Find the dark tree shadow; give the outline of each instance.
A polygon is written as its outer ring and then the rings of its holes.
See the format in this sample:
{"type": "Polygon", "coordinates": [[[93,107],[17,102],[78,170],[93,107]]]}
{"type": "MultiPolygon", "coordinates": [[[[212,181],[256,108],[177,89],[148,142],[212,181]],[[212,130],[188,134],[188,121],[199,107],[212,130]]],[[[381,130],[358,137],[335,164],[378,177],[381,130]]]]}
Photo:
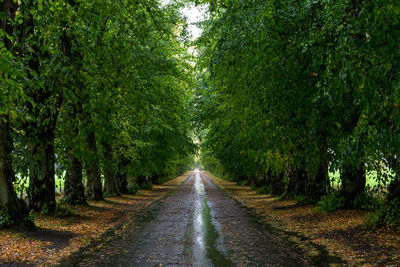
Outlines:
{"type": "Polygon", "coordinates": [[[264,195],[266,196],[260,195],[256,195],[251,197],[246,197],[246,199],[254,199],[259,200],[257,199],[261,200],[266,199],[271,199],[276,198],[276,196],[270,195],[264,195]]]}
{"type": "Polygon", "coordinates": [[[119,206],[123,205],[127,205],[127,204],[114,201],[106,199],[102,201],[102,202],[110,204],[119,206]]]}
{"type": "Polygon", "coordinates": [[[293,204],[280,206],[274,206],[273,209],[276,210],[288,210],[295,209],[295,208],[307,206],[307,205],[297,203],[293,204]]]}
{"type": "Polygon", "coordinates": [[[48,249],[61,249],[69,245],[70,241],[73,237],[78,236],[79,235],[68,231],[61,231],[53,230],[45,228],[38,228],[34,231],[24,231],[24,235],[27,237],[32,239],[51,243],[48,247],[48,249]]]}
{"type": "Polygon", "coordinates": [[[113,209],[109,207],[100,207],[92,205],[90,205],[87,207],[91,210],[102,212],[108,211],[113,209]]]}
{"type": "Polygon", "coordinates": [[[396,247],[389,244],[383,245],[373,241],[374,238],[369,238],[367,237],[369,230],[362,226],[356,226],[354,227],[350,227],[346,229],[337,229],[330,231],[325,231],[317,236],[332,239],[339,239],[345,241],[353,250],[364,253],[377,253],[382,256],[386,256],[388,257],[392,255],[396,251],[396,247]]]}

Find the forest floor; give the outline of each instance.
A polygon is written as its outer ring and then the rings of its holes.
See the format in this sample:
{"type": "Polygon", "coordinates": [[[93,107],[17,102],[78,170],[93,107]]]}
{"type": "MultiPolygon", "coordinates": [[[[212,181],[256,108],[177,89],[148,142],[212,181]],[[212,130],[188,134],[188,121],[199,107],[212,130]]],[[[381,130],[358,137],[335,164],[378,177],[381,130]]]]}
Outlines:
{"type": "Polygon", "coordinates": [[[169,181],[161,185],[154,185],[151,190],[140,190],[136,195],[125,195],[117,197],[106,198],[105,201],[89,201],[88,205],[69,207],[75,214],[67,217],[59,217],[47,215],[41,215],[39,212],[34,214],[37,230],[33,232],[15,229],[6,229],[0,230],[0,265],[14,265],[19,266],[42,265],[49,265],[57,263],[63,258],[77,251],[81,248],[98,239],[107,231],[120,224],[137,213],[144,209],[152,203],[164,197],[170,191],[183,182],[189,174],[189,171],[183,175],[169,181]]]}
{"type": "Polygon", "coordinates": [[[329,213],[317,211],[316,205],[298,205],[296,201],[286,200],[281,200],[277,197],[269,195],[258,194],[247,186],[240,186],[235,183],[217,177],[207,173],[210,178],[225,192],[243,206],[247,208],[249,212],[256,216],[260,222],[278,229],[311,258],[320,258],[332,265],[343,265],[329,259],[334,256],[340,257],[347,265],[356,266],[400,266],[400,232],[385,228],[371,229],[365,227],[364,220],[367,213],[362,211],[348,210],[343,210],[329,213]]]}

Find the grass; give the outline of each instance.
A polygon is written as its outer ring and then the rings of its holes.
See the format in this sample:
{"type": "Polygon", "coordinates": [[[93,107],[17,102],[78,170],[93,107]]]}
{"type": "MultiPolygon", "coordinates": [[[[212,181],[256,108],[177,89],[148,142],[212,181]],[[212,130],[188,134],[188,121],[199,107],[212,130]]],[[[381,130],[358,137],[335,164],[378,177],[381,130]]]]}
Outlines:
{"type": "MultiPolygon", "coordinates": [[[[393,172],[388,170],[384,173],[385,177],[387,175],[389,178],[385,185],[383,182],[378,181],[377,176],[377,172],[375,171],[368,171],[366,175],[366,185],[371,188],[375,188],[379,186],[386,187],[386,186],[391,180],[394,175],[394,173],[393,172]]],[[[329,172],[329,176],[331,183],[332,187],[337,188],[339,188],[341,184],[340,179],[340,174],[338,170],[335,172],[329,172]]]]}
{"type": "MultiPolygon", "coordinates": [[[[29,178],[27,178],[22,181],[20,175],[17,174],[17,179],[19,182],[19,183],[15,185],[15,189],[18,195],[22,194],[21,193],[22,188],[25,195],[27,189],[29,186],[29,178]]],[[[64,181],[66,171],[65,173],[65,170],[61,176],[60,176],[56,174],[55,176],[55,180],[56,192],[59,192],[63,191],[64,187],[64,181]],[[61,189],[60,191],[60,187],[61,185],[61,189]]]]}

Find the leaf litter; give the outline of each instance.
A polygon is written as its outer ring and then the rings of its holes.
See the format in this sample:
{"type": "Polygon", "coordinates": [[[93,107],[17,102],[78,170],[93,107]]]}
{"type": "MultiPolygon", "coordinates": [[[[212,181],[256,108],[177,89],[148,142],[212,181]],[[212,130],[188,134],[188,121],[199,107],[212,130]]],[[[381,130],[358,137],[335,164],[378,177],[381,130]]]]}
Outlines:
{"type": "Polygon", "coordinates": [[[76,214],[68,217],[60,217],[48,215],[43,215],[39,213],[34,214],[37,230],[32,232],[19,229],[6,229],[0,230],[0,263],[15,264],[24,264],[47,265],[55,264],[63,258],[68,256],[97,239],[108,230],[121,223],[136,214],[155,201],[161,198],[178,185],[188,176],[189,172],[184,174],[161,185],[154,185],[151,190],[140,190],[136,195],[125,195],[107,198],[103,201],[89,201],[88,205],[76,206],[67,206],[76,214]]]}
{"type": "Polygon", "coordinates": [[[367,212],[354,210],[341,210],[329,213],[317,211],[316,205],[298,205],[296,201],[290,200],[279,200],[279,197],[268,195],[258,194],[248,186],[240,186],[235,183],[217,177],[209,173],[206,173],[214,182],[232,198],[248,209],[264,222],[288,234],[287,237],[306,253],[309,257],[318,257],[320,252],[313,248],[320,246],[329,252],[329,255],[334,255],[339,257],[345,261],[346,266],[400,266],[400,232],[392,229],[384,228],[373,229],[366,227],[364,222],[367,212]]]}

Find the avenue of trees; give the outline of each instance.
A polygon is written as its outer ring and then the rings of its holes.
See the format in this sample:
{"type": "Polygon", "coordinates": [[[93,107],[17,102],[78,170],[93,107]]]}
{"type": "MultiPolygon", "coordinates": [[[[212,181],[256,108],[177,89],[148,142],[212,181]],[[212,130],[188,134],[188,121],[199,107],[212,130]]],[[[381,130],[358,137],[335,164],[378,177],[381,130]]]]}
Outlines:
{"type": "Polygon", "coordinates": [[[85,203],[86,199],[100,200],[104,197],[133,192],[142,184],[150,184],[164,177],[182,172],[191,164],[194,147],[190,133],[189,102],[193,80],[187,53],[183,45],[186,29],[177,4],[162,6],[155,0],[34,0],[0,0],[0,219],[32,228],[33,224],[29,217],[29,210],[52,212],[56,207],[55,177],[65,176],[64,201],[73,204],[85,203]]]}
{"type": "Polygon", "coordinates": [[[393,225],[400,225],[400,26],[400,2],[396,0],[347,0],[343,1],[323,0],[319,1],[269,0],[260,1],[223,0],[210,2],[211,18],[202,24],[204,31],[197,43],[199,47],[199,75],[197,81],[196,101],[198,125],[202,134],[202,162],[206,169],[223,173],[240,182],[264,188],[271,193],[299,199],[308,202],[316,202],[341,208],[377,209],[375,219],[393,225]],[[378,194],[372,195],[366,184],[367,175],[382,187],[378,194]],[[370,207],[375,196],[382,197],[377,207],[370,207]],[[340,178],[333,183],[330,179],[335,172],[340,178]]]}

